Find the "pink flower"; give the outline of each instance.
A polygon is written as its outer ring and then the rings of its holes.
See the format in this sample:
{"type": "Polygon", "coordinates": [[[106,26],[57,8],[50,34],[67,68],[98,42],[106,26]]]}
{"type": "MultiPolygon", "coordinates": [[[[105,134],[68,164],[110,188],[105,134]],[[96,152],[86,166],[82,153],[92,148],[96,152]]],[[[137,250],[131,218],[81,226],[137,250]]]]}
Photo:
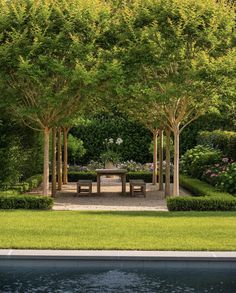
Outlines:
{"type": "Polygon", "coordinates": [[[225,163],[226,163],[230,160],[226,157],[221,159],[223,160],[222,161],[225,163]]]}
{"type": "Polygon", "coordinates": [[[210,177],[217,177],[218,175],[219,174],[212,173],[210,177]]]}

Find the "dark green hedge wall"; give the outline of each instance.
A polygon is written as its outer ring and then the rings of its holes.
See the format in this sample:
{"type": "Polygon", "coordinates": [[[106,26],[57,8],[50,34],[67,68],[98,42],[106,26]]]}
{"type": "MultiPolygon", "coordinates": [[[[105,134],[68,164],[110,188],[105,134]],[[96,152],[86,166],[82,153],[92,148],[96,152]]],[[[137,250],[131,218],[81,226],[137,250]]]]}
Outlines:
{"type": "Polygon", "coordinates": [[[97,118],[92,120],[87,124],[75,127],[71,131],[72,135],[76,136],[82,140],[87,151],[83,158],[80,160],[81,164],[85,164],[92,160],[98,160],[100,155],[105,149],[104,143],[103,143],[106,138],[111,138],[116,139],[120,136],[123,140],[123,144],[121,146],[121,156],[124,161],[129,160],[134,160],[138,162],[143,163],[149,162],[153,159],[149,150],[152,139],[151,133],[141,125],[128,120],[122,117],[111,117],[101,116],[97,118]]]}

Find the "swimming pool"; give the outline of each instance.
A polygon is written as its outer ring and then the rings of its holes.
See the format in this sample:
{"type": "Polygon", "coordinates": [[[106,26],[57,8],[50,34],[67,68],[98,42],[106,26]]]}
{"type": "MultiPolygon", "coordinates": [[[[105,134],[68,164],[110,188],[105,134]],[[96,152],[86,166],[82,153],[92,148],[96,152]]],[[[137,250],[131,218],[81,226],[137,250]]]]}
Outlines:
{"type": "Polygon", "coordinates": [[[158,266],[158,262],[146,267],[135,262],[132,265],[131,261],[128,266],[124,265],[118,267],[115,263],[105,264],[101,264],[79,265],[72,261],[63,263],[63,261],[58,262],[52,261],[39,261],[35,260],[33,266],[31,262],[8,262],[7,265],[0,262],[0,293],[6,293],[23,292],[21,293],[44,292],[50,293],[53,292],[59,293],[59,292],[106,293],[124,292],[128,293],[139,292],[151,293],[158,292],[178,293],[187,292],[213,292],[236,293],[236,267],[226,263],[222,263],[212,266],[207,265],[202,262],[197,264],[193,262],[183,265],[175,262],[173,266],[169,262],[167,266],[158,266]]]}
{"type": "Polygon", "coordinates": [[[162,292],[174,293],[195,292],[203,293],[210,292],[219,293],[217,292],[236,293],[236,252],[179,251],[154,251],[84,250],[38,250],[0,249],[0,293],[20,293],[43,292],[68,293],[72,292],[93,293],[124,293],[143,292],[147,293],[162,292]]]}

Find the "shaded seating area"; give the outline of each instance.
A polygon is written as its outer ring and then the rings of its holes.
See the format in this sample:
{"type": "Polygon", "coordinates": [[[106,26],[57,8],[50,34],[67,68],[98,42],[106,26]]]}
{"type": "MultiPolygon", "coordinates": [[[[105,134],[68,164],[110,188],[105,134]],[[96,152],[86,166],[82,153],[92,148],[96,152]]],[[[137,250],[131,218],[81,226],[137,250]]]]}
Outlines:
{"type": "Polygon", "coordinates": [[[77,183],[77,195],[81,196],[82,195],[92,195],[92,180],[79,180],[77,183]]]}

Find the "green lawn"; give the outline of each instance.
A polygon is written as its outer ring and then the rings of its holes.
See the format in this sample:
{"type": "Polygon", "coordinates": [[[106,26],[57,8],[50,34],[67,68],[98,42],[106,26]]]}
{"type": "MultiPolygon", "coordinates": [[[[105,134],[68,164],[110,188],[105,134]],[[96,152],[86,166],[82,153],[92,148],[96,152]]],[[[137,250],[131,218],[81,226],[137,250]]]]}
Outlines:
{"type": "Polygon", "coordinates": [[[127,249],[150,250],[236,250],[236,212],[128,212],[62,211],[0,211],[0,248],[27,248],[50,249],[127,249]]]}

